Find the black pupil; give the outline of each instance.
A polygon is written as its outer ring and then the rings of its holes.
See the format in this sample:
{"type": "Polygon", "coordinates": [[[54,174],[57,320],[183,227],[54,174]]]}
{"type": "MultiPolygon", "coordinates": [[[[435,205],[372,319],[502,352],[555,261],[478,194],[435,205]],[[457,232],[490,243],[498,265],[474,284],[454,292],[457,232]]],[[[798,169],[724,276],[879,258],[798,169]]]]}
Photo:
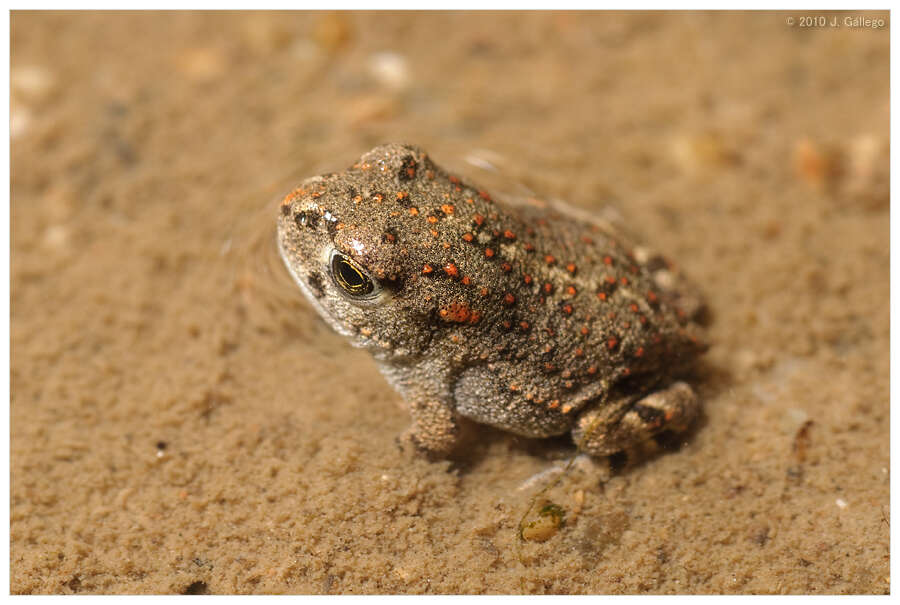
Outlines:
{"type": "Polygon", "coordinates": [[[339,285],[351,295],[357,296],[370,294],[374,290],[374,286],[371,280],[353,263],[343,256],[339,255],[335,255],[332,264],[333,273],[339,285]]]}

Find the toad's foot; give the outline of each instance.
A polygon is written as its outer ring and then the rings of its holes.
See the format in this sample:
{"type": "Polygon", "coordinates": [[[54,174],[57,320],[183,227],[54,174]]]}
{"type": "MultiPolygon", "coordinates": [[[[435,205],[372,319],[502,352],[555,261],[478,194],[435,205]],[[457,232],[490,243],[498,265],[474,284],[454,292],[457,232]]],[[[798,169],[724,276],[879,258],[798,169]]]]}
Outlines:
{"type": "Polygon", "coordinates": [[[653,436],[663,431],[681,432],[690,426],[700,412],[697,398],[691,387],[683,382],[676,382],[667,388],[653,393],[631,404],[624,414],[613,420],[603,415],[604,406],[590,407],[580,415],[572,432],[574,440],[579,450],[595,456],[606,456],[633,448],[651,440],[653,436]]]}

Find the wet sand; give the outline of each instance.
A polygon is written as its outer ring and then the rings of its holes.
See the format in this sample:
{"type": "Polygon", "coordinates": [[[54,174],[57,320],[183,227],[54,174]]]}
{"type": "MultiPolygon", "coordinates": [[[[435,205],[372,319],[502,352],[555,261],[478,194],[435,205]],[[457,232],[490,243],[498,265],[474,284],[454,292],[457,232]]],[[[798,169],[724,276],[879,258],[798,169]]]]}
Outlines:
{"type": "Polygon", "coordinates": [[[13,13],[11,19],[11,592],[22,593],[879,593],[889,592],[889,27],[825,27],[799,27],[799,14],[516,14],[204,14],[13,13]],[[596,212],[611,212],[673,259],[702,287],[711,311],[709,351],[693,383],[704,401],[704,418],[676,449],[610,478],[597,465],[579,464],[545,495],[565,511],[567,523],[545,542],[519,542],[516,528],[541,482],[528,479],[564,464],[574,447],[565,440],[538,442],[472,426],[469,447],[453,461],[433,463],[403,454],[394,443],[409,418],[367,354],[351,348],[304,303],[274,254],[272,232],[279,198],[303,177],[343,166],[384,140],[412,142],[477,180],[466,158],[487,156],[502,169],[499,181],[596,212]]]}

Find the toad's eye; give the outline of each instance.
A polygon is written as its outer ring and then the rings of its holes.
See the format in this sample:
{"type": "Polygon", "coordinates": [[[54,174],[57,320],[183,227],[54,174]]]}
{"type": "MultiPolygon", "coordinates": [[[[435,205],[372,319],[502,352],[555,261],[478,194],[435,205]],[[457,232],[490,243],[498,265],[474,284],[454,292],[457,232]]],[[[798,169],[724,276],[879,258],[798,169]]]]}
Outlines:
{"type": "Polygon", "coordinates": [[[331,258],[331,274],[336,284],[349,296],[356,299],[362,299],[371,298],[379,289],[376,283],[359,264],[340,252],[334,251],[331,258]]]}

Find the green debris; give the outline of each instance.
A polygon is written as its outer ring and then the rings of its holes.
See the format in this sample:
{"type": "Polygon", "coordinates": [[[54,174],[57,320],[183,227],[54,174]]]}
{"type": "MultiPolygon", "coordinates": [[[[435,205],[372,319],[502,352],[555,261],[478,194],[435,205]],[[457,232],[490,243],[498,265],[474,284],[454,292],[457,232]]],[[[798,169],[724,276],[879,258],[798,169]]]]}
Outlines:
{"type": "Polygon", "coordinates": [[[540,542],[545,541],[554,535],[565,524],[565,510],[555,503],[549,502],[541,507],[538,511],[535,519],[527,522],[523,519],[519,527],[519,532],[521,540],[540,542]]]}

